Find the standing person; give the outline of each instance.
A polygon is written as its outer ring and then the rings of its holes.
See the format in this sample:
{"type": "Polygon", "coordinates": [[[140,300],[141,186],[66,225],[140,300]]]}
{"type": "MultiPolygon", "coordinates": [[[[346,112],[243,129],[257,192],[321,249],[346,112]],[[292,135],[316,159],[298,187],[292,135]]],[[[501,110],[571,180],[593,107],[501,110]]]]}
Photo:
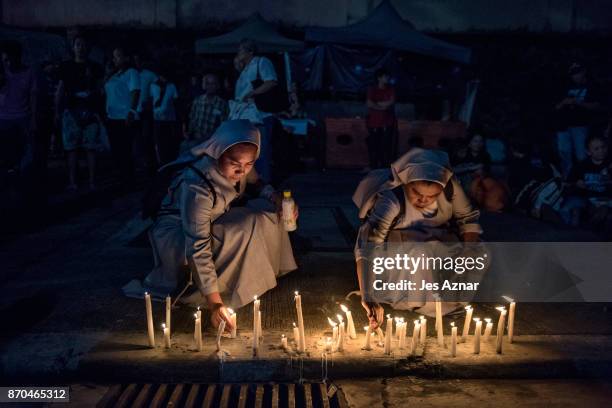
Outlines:
{"type": "Polygon", "coordinates": [[[153,128],[154,141],[157,165],[160,166],[174,160],[178,156],[181,137],[178,126],[176,105],[178,98],[178,92],[174,83],[169,81],[167,72],[161,72],[157,80],[150,85],[150,92],[152,100],[154,125],[153,128]]]}
{"type": "Polygon", "coordinates": [[[124,188],[129,187],[133,181],[134,171],[133,146],[135,134],[137,130],[134,123],[138,118],[137,110],[140,92],[140,78],[138,72],[129,66],[129,59],[122,47],[113,50],[113,69],[106,81],[104,88],[106,95],[106,111],[108,119],[107,129],[112,152],[115,162],[118,166],[121,182],[124,188]]]}
{"type": "Polygon", "coordinates": [[[367,101],[368,113],[366,122],[369,134],[367,141],[370,163],[370,168],[381,168],[389,166],[394,154],[394,134],[396,122],[394,107],[395,101],[395,91],[393,87],[389,85],[389,81],[390,77],[387,71],[383,69],[376,70],[376,85],[369,88],[367,92],[367,101]]]}
{"type": "Polygon", "coordinates": [[[196,98],[193,103],[191,109],[187,134],[188,138],[196,143],[202,142],[210,137],[219,125],[226,120],[229,112],[227,101],[218,95],[219,87],[220,89],[219,78],[214,74],[207,74],[203,76],[202,83],[204,94],[196,98]]]}
{"type": "Polygon", "coordinates": [[[585,145],[588,133],[588,129],[600,108],[600,97],[598,89],[589,78],[586,67],[578,63],[573,63],[569,69],[570,83],[566,90],[564,97],[555,107],[559,123],[559,130],[557,134],[557,146],[562,172],[564,177],[568,176],[574,163],[585,160],[587,156],[585,145]]]}
{"type": "Polygon", "coordinates": [[[140,93],[137,112],[139,116],[140,131],[136,140],[136,150],[140,160],[142,160],[145,168],[152,174],[156,171],[156,166],[157,162],[155,148],[155,143],[153,133],[153,127],[154,123],[152,103],[150,91],[151,85],[158,79],[158,75],[153,71],[149,60],[144,54],[135,53],[133,56],[134,68],[138,71],[140,79],[140,93]]]}
{"type": "MultiPolygon", "coordinates": [[[[247,102],[254,102],[255,96],[262,96],[268,94],[274,87],[278,86],[278,81],[276,72],[272,63],[268,58],[261,56],[257,56],[257,45],[252,39],[243,39],[240,43],[236,57],[234,60],[234,65],[237,69],[241,69],[240,74],[236,82],[234,98],[238,101],[247,102]],[[253,82],[260,84],[254,88],[253,82]]],[[[259,111],[262,123],[257,125],[261,133],[261,138],[260,155],[256,165],[256,169],[262,179],[267,182],[271,181],[272,177],[272,148],[273,132],[278,120],[271,112],[263,112],[259,111]]]]}
{"type": "Polygon", "coordinates": [[[16,42],[6,42],[2,50],[2,56],[3,80],[0,84],[0,163],[10,174],[15,173],[19,174],[20,185],[27,193],[32,169],[33,135],[36,130],[37,84],[35,71],[22,63],[22,49],[20,44],[16,42]]]}
{"type": "Polygon", "coordinates": [[[67,155],[69,175],[69,183],[67,189],[72,192],[77,190],[76,174],[78,165],[78,149],[86,150],[90,189],[95,189],[95,161],[96,151],[102,147],[100,136],[101,119],[99,113],[99,105],[101,84],[103,75],[101,66],[92,62],[88,58],[88,45],[86,40],[81,34],[73,38],[73,59],[65,62],[60,66],[59,81],[55,97],[55,109],[56,123],[61,123],[63,148],[67,155]]]}

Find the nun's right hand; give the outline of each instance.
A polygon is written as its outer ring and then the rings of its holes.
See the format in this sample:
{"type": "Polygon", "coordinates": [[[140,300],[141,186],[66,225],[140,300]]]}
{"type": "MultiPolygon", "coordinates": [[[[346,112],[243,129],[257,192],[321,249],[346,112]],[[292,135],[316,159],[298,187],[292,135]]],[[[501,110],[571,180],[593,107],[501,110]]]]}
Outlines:
{"type": "Polygon", "coordinates": [[[366,311],[369,322],[370,327],[373,329],[379,328],[384,320],[384,309],[379,303],[375,302],[369,302],[361,301],[362,305],[366,311]]]}

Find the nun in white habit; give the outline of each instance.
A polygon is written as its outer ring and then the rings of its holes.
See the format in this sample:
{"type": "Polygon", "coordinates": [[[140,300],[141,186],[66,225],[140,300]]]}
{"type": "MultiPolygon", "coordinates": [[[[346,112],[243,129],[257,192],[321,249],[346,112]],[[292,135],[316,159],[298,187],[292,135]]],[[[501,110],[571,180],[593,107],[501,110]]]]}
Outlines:
{"type": "MultiPolygon", "coordinates": [[[[415,295],[401,290],[375,294],[380,299],[373,299],[364,277],[370,278],[369,274],[362,275],[367,270],[364,264],[370,254],[367,249],[388,242],[427,242],[436,241],[443,242],[454,241],[477,242],[482,231],[479,222],[479,211],[472,206],[458,181],[454,178],[447,154],[441,151],[414,148],[391,164],[391,168],[372,171],[360,184],[352,198],[359,209],[359,215],[363,222],[359,230],[354,252],[363,305],[372,324],[376,325],[383,321],[384,311],[380,303],[388,303],[395,309],[418,309],[419,313],[432,315],[435,307],[430,298],[415,299],[415,295]]],[[[405,271],[394,271],[390,272],[389,281],[413,278],[405,271]]],[[[457,305],[446,304],[445,313],[453,310],[457,305]]],[[[420,296],[430,296],[422,292],[420,296]]]]}
{"type": "Polygon", "coordinates": [[[277,215],[278,196],[269,185],[264,187],[258,181],[253,166],[259,155],[260,131],[247,120],[231,120],[222,123],[211,138],[197,146],[174,162],[192,162],[174,178],[162,203],[159,216],[148,233],[153,250],[154,268],[139,288],[132,282],[123,288],[127,295],[143,293],[143,288],[159,296],[177,292],[186,275],[184,266],[188,265],[198,290],[186,299],[188,303],[206,305],[211,310],[213,325],[217,326],[221,319],[227,320],[225,306],[237,309],[251,302],[255,295],[259,296],[276,286],[278,277],[297,268],[288,235],[277,215]],[[259,198],[249,201],[246,206],[231,206],[249,190],[253,190],[259,198]]]}

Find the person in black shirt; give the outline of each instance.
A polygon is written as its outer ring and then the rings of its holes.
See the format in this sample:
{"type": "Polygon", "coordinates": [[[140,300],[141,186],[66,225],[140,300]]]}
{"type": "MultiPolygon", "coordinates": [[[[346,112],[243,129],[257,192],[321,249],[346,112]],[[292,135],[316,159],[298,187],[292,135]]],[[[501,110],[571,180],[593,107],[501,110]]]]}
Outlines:
{"type": "Polygon", "coordinates": [[[588,158],[575,166],[569,176],[567,186],[568,195],[564,200],[563,206],[561,212],[562,217],[566,223],[576,226],[580,223],[580,217],[583,210],[587,207],[589,200],[595,198],[601,200],[612,199],[612,180],[610,175],[612,172],[612,163],[608,155],[608,149],[607,140],[600,136],[593,136],[588,139],[586,145],[588,158]]]}
{"type": "Polygon", "coordinates": [[[100,91],[103,72],[100,66],[88,60],[88,46],[84,37],[76,36],[73,41],[74,59],[63,63],[60,68],[59,81],[56,96],[56,120],[62,123],[62,139],[64,149],[67,155],[69,171],[69,181],[68,190],[73,191],[77,190],[76,178],[78,149],[84,149],[87,153],[87,160],[89,172],[89,185],[91,189],[95,189],[95,152],[101,149],[102,145],[100,137],[101,121],[99,114],[100,110],[100,91]]]}
{"type": "Polygon", "coordinates": [[[587,156],[585,145],[588,133],[588,128],[596,118],[601,106],[600,88],[589,79],[586,67],[578,63],[573,63],[568,70],[571,82],[567,88],[563,97],[555,106],[558,120],[557,147],[563,176],[568,177],[575,159],[578,162],[585,160],[587,156]]]}

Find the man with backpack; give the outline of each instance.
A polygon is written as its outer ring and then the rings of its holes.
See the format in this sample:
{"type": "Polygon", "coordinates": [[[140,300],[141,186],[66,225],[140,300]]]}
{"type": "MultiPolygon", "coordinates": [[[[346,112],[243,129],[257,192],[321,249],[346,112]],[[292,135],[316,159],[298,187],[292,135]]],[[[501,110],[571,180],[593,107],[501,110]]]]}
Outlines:
{"type": "MultiPolygon", "coordinates": [[[[370,172],[360,183],[352,198],[359,209],[359,216],[363,222],[358,233],[355,251],[357,272],[363,304],[371,324],[376,327],[382,323],[384,316],[384,309],[365,285],[364,280],[371,254],[370,248],[386,243],[448,241],[478,242],[482,231],[478,221],[480,212],[474,209],[459,183],[454,177],[447,153],[440,151],[414,148],[391,164],[390,169],[381,169],[370,172]]],[[[401,291],[395,291],[387,296],[386,302],[391,304],[393,308],[419,308],[419,313],[432,314],[431,302],[416,304],[408,300],[401,291]]]]}

